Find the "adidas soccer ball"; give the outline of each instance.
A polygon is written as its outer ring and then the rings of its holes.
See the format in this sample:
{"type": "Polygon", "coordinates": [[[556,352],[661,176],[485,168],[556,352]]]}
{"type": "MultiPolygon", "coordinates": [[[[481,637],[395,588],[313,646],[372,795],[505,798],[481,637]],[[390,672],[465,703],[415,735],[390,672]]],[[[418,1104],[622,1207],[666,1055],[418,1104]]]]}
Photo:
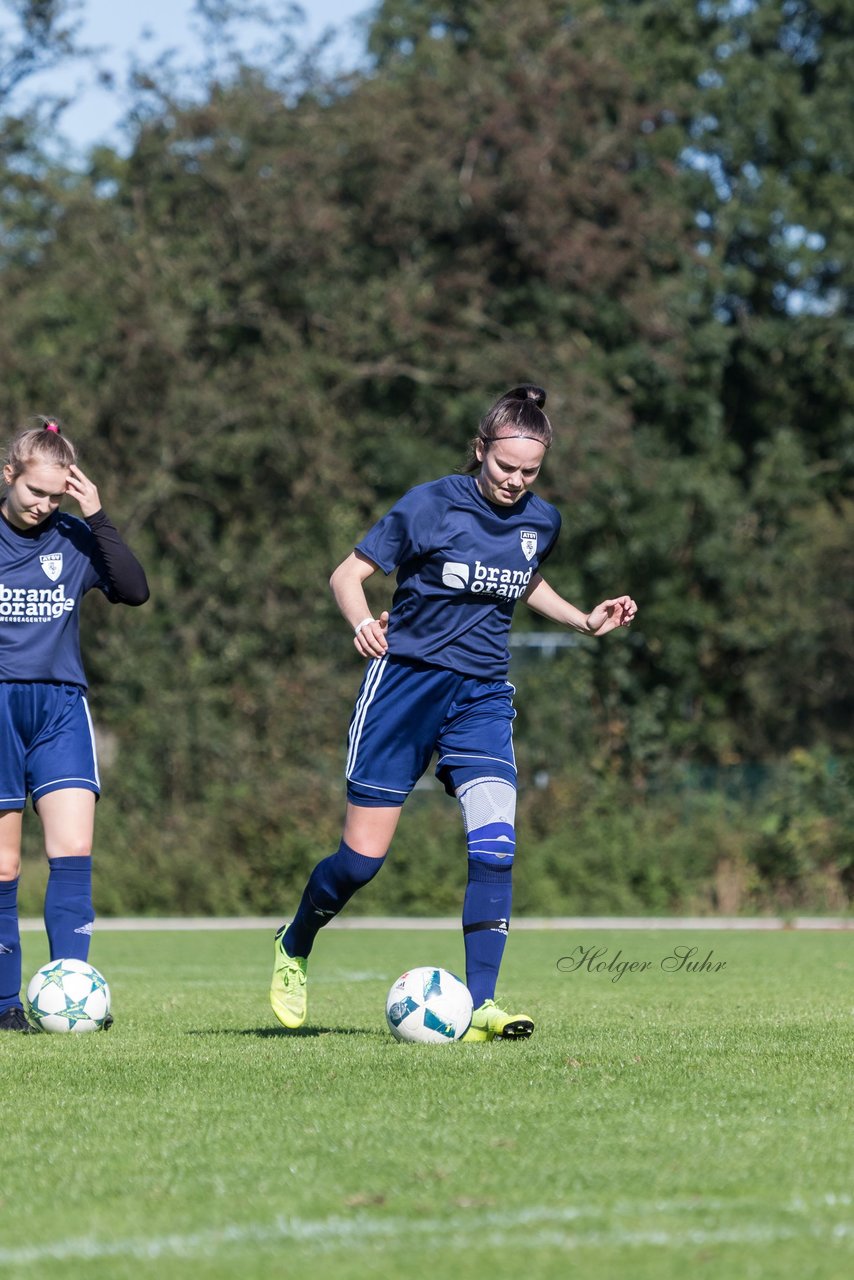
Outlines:
{"type": "Polygon", "coordinates": [[[45,1032],[88,1032],[102,1029],[109,1015],[111,998],[109,986],[99,971],[86,962],[76,959],[60,959],[49,962],[38,969],[29,982],[27,989],[28,1012],[31,1022],[45,1032]]]}
{"type": "Polygon", "coordinates": [[[462,981],[444,969],[432,967],[417,967],[406,972],[391,986],[386,1003],[386,1018],[391,1033],[397,1040],[424,1043],[448,1043],[460,1039],[470,1025],[473,1009],[471,994],[462,981]]]}

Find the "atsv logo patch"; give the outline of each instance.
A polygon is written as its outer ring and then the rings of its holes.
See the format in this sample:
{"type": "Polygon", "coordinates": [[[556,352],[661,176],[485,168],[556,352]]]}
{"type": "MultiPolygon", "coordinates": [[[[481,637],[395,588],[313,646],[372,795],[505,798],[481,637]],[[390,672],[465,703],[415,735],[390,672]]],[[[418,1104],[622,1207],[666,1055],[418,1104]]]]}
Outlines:
{"type": "Polygon", "coordinates": [[[51,581],[55,582],[60,578],[63,568],[63,556],[61,552],[58,553],[44,554],[40,556],[41,567],[46,575],[51,581]]]}
{"type": "Polygon", "coordinates": [[[520,530],[521,549],[527,560],[530,562],[536,553],[537,547],[537,535],[536,531],[520,530]]]}

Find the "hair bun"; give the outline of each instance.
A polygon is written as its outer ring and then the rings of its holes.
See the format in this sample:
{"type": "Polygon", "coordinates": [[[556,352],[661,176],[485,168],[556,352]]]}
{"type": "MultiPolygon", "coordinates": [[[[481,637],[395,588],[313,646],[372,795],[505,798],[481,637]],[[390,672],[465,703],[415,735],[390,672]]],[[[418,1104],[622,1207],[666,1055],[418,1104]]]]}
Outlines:
{"type": "Polygon", "coordinates": [[[523,384],[507,392],[507,398],[523,401],[532,400],[538,408],[543,408],[546,401],[546,392],[543,388],[533,384],[523,384]]]}

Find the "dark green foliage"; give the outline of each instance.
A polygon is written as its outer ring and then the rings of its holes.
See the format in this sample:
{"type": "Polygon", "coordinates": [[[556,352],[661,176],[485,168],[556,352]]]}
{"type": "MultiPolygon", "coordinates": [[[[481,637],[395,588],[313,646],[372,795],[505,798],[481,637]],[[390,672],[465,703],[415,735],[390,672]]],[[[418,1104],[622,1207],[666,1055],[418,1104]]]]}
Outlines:
{"type": "MultiPolygon", "coordinates": [[[[30,159],[23,167],[4,150],[0,407],[8,426],[46,409],[63,416],[106,503],[150,570],[153,601],[138,613],[89,604],[84,626],[95,716],[104,737],[106,794],[100,812],[101,910],[269,911],[293,897],[315,857],[338,841],[345,727],[360,668],[325,584],[362,530],[408,486],[458,467],[480,415],[497,394],[522,378],[545,384],[558,434],[540,489],[565,512],[565,532],[548,578],[580,606],[628,589],[642,605],[634,631],[549,657],[517,656],[525,866],[518,901],[528,911],[715,908],[721,895],[737,907],[826,902],[851,894],[840,809],[786,781],[801,759],[845,761],[851,750],[851,152],[843,58],[850,51],[851,3],[716,5],[505,3],[446,5],[386,0],[375,15],[371,69],[329,84],[294,63],[277,76],[245,65],[184,104],[146,88],[130,156],[94,152],[86,175],[44,165],[27,130],[5,133],[30,159]],[[738,770],[759,761],[773,779],[758,795],[684,797],[690,769],[738,770]],[[789,875],[786,849],[807,844],[800,871],[789,875]]],[[[427,792],[412,799],[385,882],[364,909],[449,910],[459,898],[458,821],[453,805],[427,792]]],[[[370,584],[378,609],[392,584],[370,584]]],[[[539,626],[520,607],[517,627],[539,626]]]]}

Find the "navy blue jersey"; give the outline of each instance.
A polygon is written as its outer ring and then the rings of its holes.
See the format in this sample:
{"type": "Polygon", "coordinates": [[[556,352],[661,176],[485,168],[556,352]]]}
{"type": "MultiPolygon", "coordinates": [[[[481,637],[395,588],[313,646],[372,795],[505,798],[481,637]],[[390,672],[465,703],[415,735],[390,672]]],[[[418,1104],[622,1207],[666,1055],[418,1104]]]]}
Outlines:
{"type": "Polygon", "coordinates": [[[79,647],[79,610],[83,594],[97,586],[107,594],[110,588],[100,564],[95,536],[83,520],[58,511],[33,531],[18,531],[0,518],[0,681],[47,681],[87,687],[79,647]]]}
{"type": "Polygon", "coordinates": [[[553,549],[560,530],[560,516],[555,508],[528,491],[514,506],[500,507],[484,499],[472,475],[451,475],[413,488],[358,543],[356,549],[387,573],[397,568],[397,587],[393,599],[388,631],[389,653],[490,680],[505,676],[510,662],[507,638],[516,602],[523,596],[538,568],[553,549]]]}

